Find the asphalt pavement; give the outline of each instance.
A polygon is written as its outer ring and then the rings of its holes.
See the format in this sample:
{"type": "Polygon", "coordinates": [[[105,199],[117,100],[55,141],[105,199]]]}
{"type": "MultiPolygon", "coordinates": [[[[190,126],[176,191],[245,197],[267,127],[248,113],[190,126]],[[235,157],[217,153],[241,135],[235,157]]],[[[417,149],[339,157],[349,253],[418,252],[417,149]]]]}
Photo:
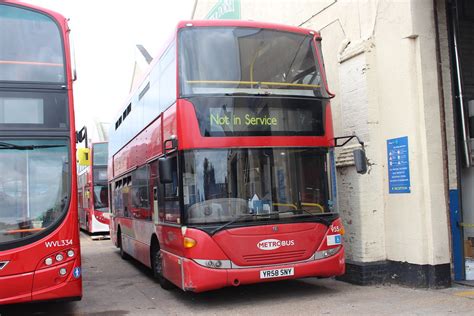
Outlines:
{"type": "Polygon", "coordinates": [[[415,289],[392,285],[368,286],[357,286],[332,279],[318,279],[314,278],[235,287],[197,294],[184,292],[178,289],[168,291],[164,290],[156,283],[148,269],[136,261],[125,261],[120,258],[119,253],[110,240],[100,240],[92,241],[88,235],[81,235],[83,263],[83,280],[84,292],[82,302],[57,302],[0,306],[0,316],[15,315],[186,315],[357,315],[474,315],[474,288],[457,285],[447,289],[415,289]]]}

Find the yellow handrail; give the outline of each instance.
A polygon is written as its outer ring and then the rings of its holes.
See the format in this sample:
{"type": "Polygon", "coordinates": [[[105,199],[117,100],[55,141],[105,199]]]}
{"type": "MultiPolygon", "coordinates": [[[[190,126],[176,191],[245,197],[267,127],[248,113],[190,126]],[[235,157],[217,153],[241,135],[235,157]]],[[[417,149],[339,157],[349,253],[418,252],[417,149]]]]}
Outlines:
{"type": "Polygon", "coordinates": [[[186,82],[190,84],[197,84],[201,83],[208,84],[241,84],[252,85],[256,84],[274,86],[281,86],[298,87],[319,88],[320,88],[320,85],[302,84],[293,83],[275,82],[269,82],[247,81],[240,81],[208,80],[187,80],[186,82]]]}
{"type": "MultiPolygon", "coordinates": [[[[316,203],[306,203],[304,202],[300,204],[303,206],[312,206],[317,207],[322,211],[320,212],[324,212],[324,209],[320,204],[316,203]]],[[[297,210],[297,206],[293,204],[285,203],[273,203],[274,206],[285,206],[290,207],[296,210],[297,210]]]]}

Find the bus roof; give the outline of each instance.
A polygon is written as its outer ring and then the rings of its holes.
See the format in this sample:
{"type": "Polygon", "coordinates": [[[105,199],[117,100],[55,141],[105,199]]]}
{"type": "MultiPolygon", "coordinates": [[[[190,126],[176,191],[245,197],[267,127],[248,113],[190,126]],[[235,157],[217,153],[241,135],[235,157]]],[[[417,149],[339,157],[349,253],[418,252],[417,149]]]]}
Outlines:
{"type": "MultiPolygon", "coordinates": [[[[161,56],[166,50],[169,45],[175,40],[177,31],[182,28],[189,27],[189,23],[196,27],[246,27],[261,28],[285,31],[285,32],[289,32],[305,34],[310,34],[316,37],[320,37],[320,33],[310,29],[299,27],[280,24],[253,21],[235,20],[183,20],[178,22],[177,26],[174,31],[161,47],[158,54],[154,56],[152,61],[146,70],[139,79],[136,86],[127,96],[125,100],[115,113],[114,117],[123,112],[130,102],[132,98],[136,93],[149,74],[151,69],[155,66],[161,56]]],[[[110,129],[113,130],[112,123],[110,129]]]]}
{"type": "Polygon", "coordinates": [[[224,26],[233,27],[248,27],[268,29],[277,30],[288,32],[296,33],[309,34],[319,36],[319,33],[313,30],[308,29],[300,27],[288,25],[263,22],[250,21],[236,20],[190,20],[186,21],[180,21],[178,24],[178,29],[183,28],[191,26],[189,25],[200,27],[226,27],[224,26]]]}
{"type": "Polygon", "coordinates": [[[191,25],[197,27],[239,27],[260,28],[277,30],[296,33],[309,34],[317,36],[320,36],[320,34],[313,30],[305,28],[287,25],[279,24],[264,22],[251,21],[237,20],[187,20],[178,22],[178,29],[188,27],[191,25]]]}
{"type": "Polygon", "coordinates": [[[64,16],[57,12],[38,6],[28,3],[23,2],[16,0],[5,0],[1,1],[1,3],[2,4],[12,5],[24,8],[29,9],[35,10],[48,15],[58,22],[61,27],[63,32],[67,31],[68,29],[67,24],[67,20],[64,16]]]}

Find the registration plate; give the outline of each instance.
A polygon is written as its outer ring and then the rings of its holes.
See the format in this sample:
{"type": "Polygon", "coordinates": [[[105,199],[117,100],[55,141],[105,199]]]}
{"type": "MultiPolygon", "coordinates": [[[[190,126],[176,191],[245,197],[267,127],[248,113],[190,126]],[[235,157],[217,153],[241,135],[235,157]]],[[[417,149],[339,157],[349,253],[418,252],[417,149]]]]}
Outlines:
{"type": "Polygon", "coordinates": [[[281,277],[292,276],[294,275],[294,267],[290,267],[292,268],[285,268],[266,270],[261,270],[260,273],[260,279],[275,278],[281,277]]]}

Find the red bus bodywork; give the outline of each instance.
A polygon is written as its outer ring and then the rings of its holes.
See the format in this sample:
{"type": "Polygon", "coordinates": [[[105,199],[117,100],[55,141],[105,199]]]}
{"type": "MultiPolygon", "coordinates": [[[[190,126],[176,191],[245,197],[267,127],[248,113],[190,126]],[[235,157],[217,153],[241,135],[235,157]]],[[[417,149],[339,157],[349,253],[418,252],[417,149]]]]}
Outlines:
{"type": "Polygon", "coordinates": [[[91,234],[104,234],[108,235],[109,231],[110,218],[110,214],[108,210],[108,205],[106,206],[107,210],[98,210],[96,206],[98,197],[102,200],[108,201],[107,191],[102,190],[97,197],[93,189],[103,181],[106,189],[107,183],[106,173],[107,167],[105,166],[96,165],[94,159],[94,147],[99,144],[105,145],[108,143],[102,142],[100,143],[93,143],[90,148],[90,156],[91,161],[90,165],[78,172],[78,207],[80,226],[82,229],[91,234]],[[101,180],[98,180],[99,172],[103,172],[105,177],[101,180]],[[107,196],[99,196],[104,194],[107,196]]]}
{"type": "MultiPolygon", "coordinates": [[[[326,277],[342,275],[345,271],[344,246],[339,242],[334,246],[327,241],[336,236],[340,239],[344,229],[337,214],[328,222],[275,223],[240,227],[229,227],[212,234],[179,222],[172,224],[166,222],[166,216],[159,213],[152,203],[146,211],[148,220],[138,219],[134,216],[123,216],[114,211],[111,203],[112,211],[110,228],[111,238],[116,246],[121,248],[125,256],[129,255],[153,269],[153,251],[158,247],[162,252],[162,276],[178,287],[186,291],[200,292],[229,286],[307,277],[326,277]],[[190,247],[186,243],[191,239],[195,243],[190,247]],[[221,267],[211,266],[219,260],[221,267]],[[275,277],[274,273],[283,273],[275,277]]],[[[111,199],[117,180],[123,178],[117,190],[126,185],[126,176],[141,166],[151,164],[164,154],[164,142],[173,138],[178,139],[176,152],[199,149],[242,148],[319,147],[328,149],[334,146],[331,109],[328,101],[324,110],[324,136],[273,136],[205,137],[200,131],[197,114],[192,102],[186,98],[180,98],[179,81],[177,76],[176,101],[123,145],[109,150],[109,178],[111,199]]],[[[315,45],[320,36],[314,31],[297,27],[245,21],[183,21],[178,24],[177,32],[168,46],[179,45],[177,38],[180,30],[190,27],[237,27],[258,28],[310,35],[315,45]]],[[[144,82],[125,104],[125,109],[142,90],[150,73],[144,75],[144,82]]],[[[114,135],[122,123],[122,115],[110,132],[109,147],[114,141],[114,135]]],[[[316,49],[315,57],[327,89],[320,52],[316,49]]],[[[150,69],[157,66],[159,59],[156,59],[150,69]]],[[[142,211],[131,207],[132,213],[142,211]]],[[[153,189],[150,183],[150,196],[153,196],[153,189]]]]}
{"type": "MultiPolygon", "coordinates": [[[[0,262],[6,263],[0,270],[0,305],[26,302],[52,300],[80,300],[82,296],[82,284],[79,231],[76,194],[77,190],[76,163],[76,141],[74,109],[72,88],[73,82],[69,37],[70,30],[64,17],[58,13],[31,5],[7,0],[0,3],[1,8],[5,6],[28,10],[45,15],[57,24],[62,39],[65,67],[65,85],[62,89],[67,92],[69,128],[67,132],[69,140],[69,185],[69,196],[65,211],[65,215],[55,229],[45,236],[29,243],[23,242],[21,246],[5,250],[0,249],[0,262]]],[[[35,133],[22,133],[23,137],[35,137],[35,133]]],[[[42,132],[44,137],[52,136],[55,132],[42,132]]],[[[31,88],[30,83],[20,83],[26,88],[31,88]]],[[[18,86],[16,91],[23,91],[18,86]]],[[[2,138],[6,133],[0,132],[2,138]]],[[[22,233],[21,230],[11,233],[22,233]]],[[[10,88],[1,86],[5,90],[10,88]]]]}

